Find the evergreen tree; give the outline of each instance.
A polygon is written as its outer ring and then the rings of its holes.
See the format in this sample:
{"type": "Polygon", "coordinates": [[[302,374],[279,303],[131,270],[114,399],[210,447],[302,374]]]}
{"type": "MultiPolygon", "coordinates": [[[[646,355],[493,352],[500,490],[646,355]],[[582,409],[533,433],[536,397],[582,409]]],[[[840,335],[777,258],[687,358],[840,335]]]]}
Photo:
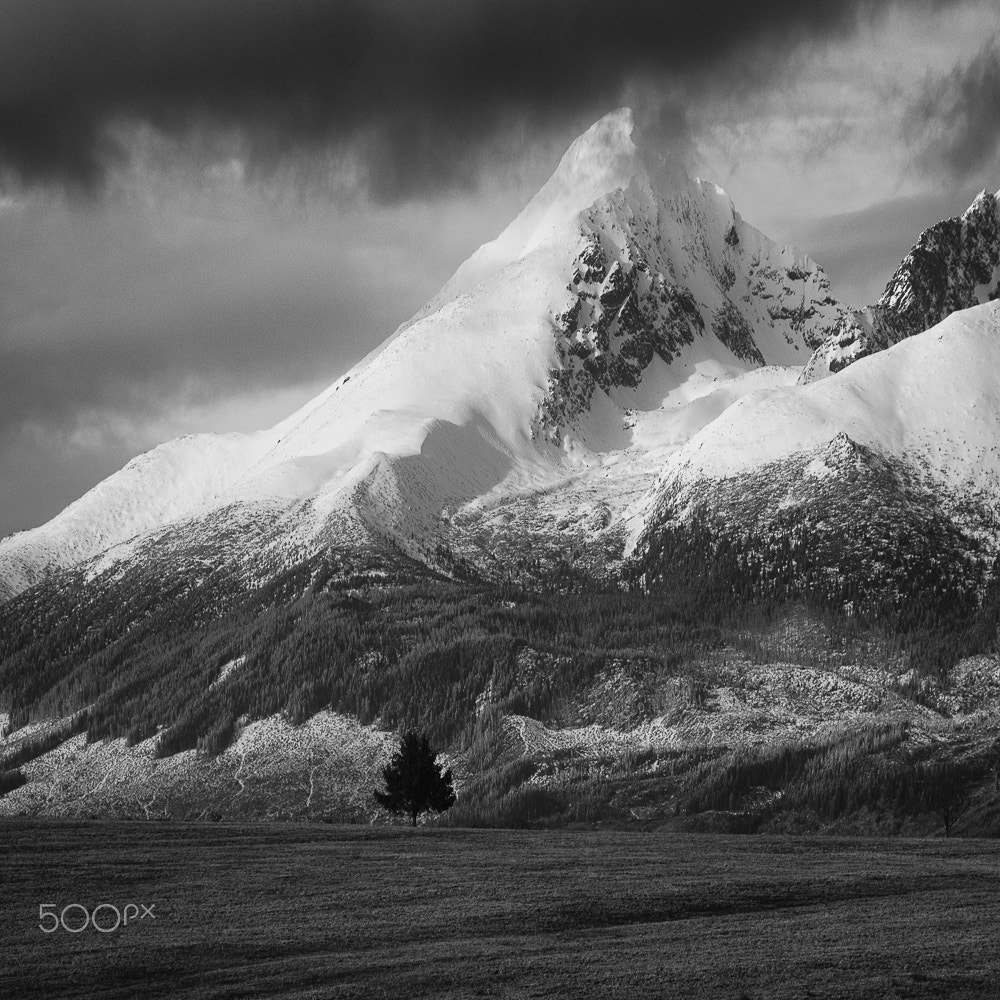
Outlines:
{"type": "Polygon", "coordinates": [[[437,763],[437,753],[432,750],[427,737],[411,730],[403,735],[399,748],[388,765],[382,769],[386,792],[375,791],[375,797],[379,804],[395,815],[409,815],[415,827],[419,813],[430,810],[440,813],[451,807],[456,799],[453,789],[451,769],[441,773],[441,765],[437,763]]]}
{"type": "Polygon", "coordinates": [[[923,787],[925,804],[940,817],[944,824],[946,838],[950,837],[954,825],[971,804],[971,800],[966,784],[966,776],[960,767],[952,763],[925,765],[920,776],[923,787]]]}

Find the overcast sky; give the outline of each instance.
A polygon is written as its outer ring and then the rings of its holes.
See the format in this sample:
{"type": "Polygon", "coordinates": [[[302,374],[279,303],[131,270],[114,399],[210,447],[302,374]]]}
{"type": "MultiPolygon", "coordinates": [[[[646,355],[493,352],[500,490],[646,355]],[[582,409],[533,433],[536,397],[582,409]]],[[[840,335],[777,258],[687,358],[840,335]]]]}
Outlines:
{"type": "Polygon", "coordinates": [[[742,215],[774,239],[798,244],[826,268],[840,297],[859,306],[874,299],[922,228],[963,210],[981,188],[1000,189],[1000,21],[994,0],[876,2],[701,0],[426,0],[0,0],[0,535],[39,524],[143,449],[182,433],[268,427],[331,382],[430,298],[464,259],[503,228],[544,181],[571,140],[604,113],[628,102],[645,127],[693,172],[725,186],[742,215]]]}

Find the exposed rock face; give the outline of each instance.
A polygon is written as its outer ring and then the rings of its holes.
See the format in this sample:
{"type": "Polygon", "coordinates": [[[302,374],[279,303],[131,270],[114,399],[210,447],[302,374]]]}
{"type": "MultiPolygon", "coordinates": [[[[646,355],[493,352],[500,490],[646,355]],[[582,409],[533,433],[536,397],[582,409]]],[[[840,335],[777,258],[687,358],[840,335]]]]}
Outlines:
{"type": "Polygon", "coordinates": [[[548,391],[540,409],[535,432],[558,445],[566,424],[589,408],[595,389],[610,391],[616,387],[636,388],[655,355],[669,364],[685,345],[704,332],[704,320],[690,291],[669,283],[661,272],[652,272],[644,257],[626,247],[608,270],[602,242],[592,234],[578,260],[570,286],[572,304],[554,320],[559,367],[551,370],[548,391]]]}
{"type": "Polygon", "coordinates": [[[738,309],[731,303],[727,302],[713,316],[712,329],[716,336],[740,359],[760,365],[765,363],[763,356],[754,342],[752,329],[738,309]]]}
{"type": "Polygon", "coordinates": [[[558,365],[550,371],[547,389],[533,428],[534,436],[560,445],[575,420],[591,408],[595,391],[638,388],[655,357],[670,366],[702,337],[713,338],[727,350],[710,347],[692,354],[712,356],[743,368],[799,363],[804,351],[813,349],[852,318],[851,310],[833,299],[825,273],[810,259],[772,242],[741,220],[722,191],[701,181],[685,181],[673,192],[663,192],[646,179],[597,202],[582,218],[582,247],[572,265],[567,306],[553,315],[558,365]]]}
{"type": "Polygon", "coordinates": [[[924,231],[902,262],[877,302],[872,306],[855,314],[816,351],[804,370],[801,381],[806,384],[841,370],[856,361],[924,331],[954,312],[993,300],[1000,296],[1000,195],[990,195],[983,191],[962,216],[943,221],[924,231]]]}

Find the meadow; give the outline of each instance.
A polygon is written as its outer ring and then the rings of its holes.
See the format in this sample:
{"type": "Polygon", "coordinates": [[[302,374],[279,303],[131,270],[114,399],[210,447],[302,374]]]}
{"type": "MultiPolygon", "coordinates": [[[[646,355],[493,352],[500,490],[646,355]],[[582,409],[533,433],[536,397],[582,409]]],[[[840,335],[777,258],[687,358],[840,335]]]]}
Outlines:
{"type": "MultiPolygon", "coordinates": [[[[601,830],[512,831],[290,824],[251,825],[18,820],[0,824],[4,890],[0,903],[0,997],[115,998],[495,997],[850,998],[996,997],[1000,979],[1000,842],[984,840],[740,837],[601,830]],[[154,912],[108,933],[39,930],[39,904],[123,907],[131,901],[154,912]]],[[[84,921],[79,906],[65,915],[71,927],[84,921]]],[[[99,919],[104,927],[114,924],[114,911],[104,908],[99,919]]]]}

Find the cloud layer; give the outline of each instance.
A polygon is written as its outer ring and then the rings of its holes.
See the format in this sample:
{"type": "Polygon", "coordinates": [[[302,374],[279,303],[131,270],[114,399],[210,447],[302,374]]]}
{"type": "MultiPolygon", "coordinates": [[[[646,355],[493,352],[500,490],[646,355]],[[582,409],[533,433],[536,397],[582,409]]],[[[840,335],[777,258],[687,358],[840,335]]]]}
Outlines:
{"type": "Polygon", "coordinates": [[[930,79],[908,109],[904,119],[904,127],[908,135],[919,147],[921,167],[956,180],[966,180],[985,173],[995,185],[1000,151],[1000,48],[995,37],[988,41],[973,58],[954,67],[950,72],[930,79]]]}
{"type": "MultiPolygon", "coordinates": [[[[796,48],[844,35],[893,6],[891,0],[774,0],[749,4],[744,0],[625,0],[612,6],[597,0],[176,0],[163,4],[127,0],[6,0],[0,44],[0,163],[23,185],[51,182],[98,191],[109,168],[127,155],[115,132],[124,123],[144,122],[175,139],[213,143],[221,135],[239,143],[252,167],[261,172],[317,149],[348,149],[357,159],[369,191],[378,199],[392,200],[473,182],[484,159],[500,157],[515,135],[537,133],[561,121],[597,118],[641,80],[671,83],[681,105],[710,90],[744,88],[776,71],[796,48]]],[[[937,8],[950,0],[925,1],[908,7],[937,8]]],[[[679,123],[676,103],[666,119],[679,123]]]]}

